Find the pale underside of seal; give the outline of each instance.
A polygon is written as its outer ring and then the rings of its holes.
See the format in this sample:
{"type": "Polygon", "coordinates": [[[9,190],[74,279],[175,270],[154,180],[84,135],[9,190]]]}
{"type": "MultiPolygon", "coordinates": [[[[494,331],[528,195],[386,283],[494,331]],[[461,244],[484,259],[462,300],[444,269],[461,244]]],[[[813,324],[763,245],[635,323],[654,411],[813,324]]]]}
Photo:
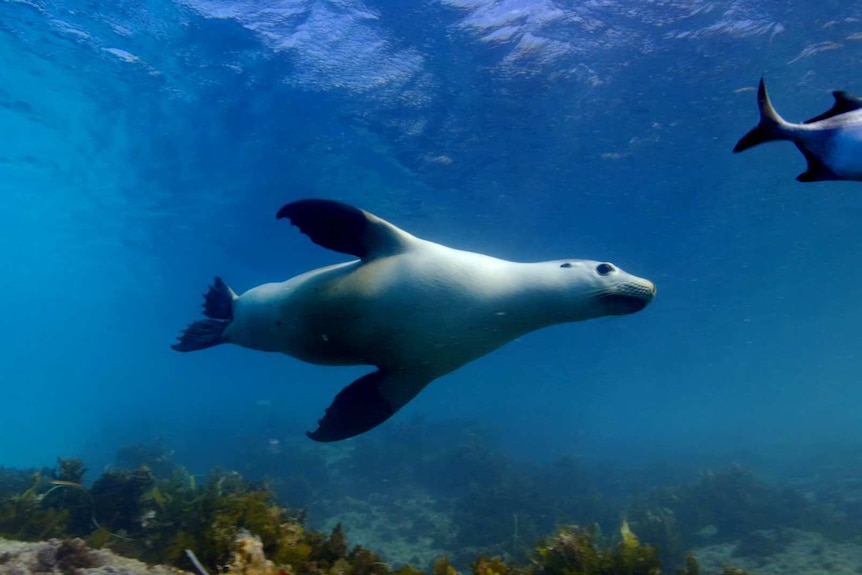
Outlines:
{"type": "Polygon", "coordinates": [[[609,263],[586,260],[562,260],[533,263],[519,263],[454,249],[418,238],[365,211],[331,200],[308,199],[289,203],[278,212],[277,218],[287,218],[318,245],[360,258],[350,262],[313,270],[281,283],[264,284],[237,296],[218,276],[205,297],[203,313],[208,319],[193,322],[172,347],[179,351],[195,351],[228,342],[256,350],[280,352],[311,363],[327,365],[374,365],[378,369],[354,381],[338,394],[310,437],[318,441],[336,441],[358,435],[384,422],[418,394],[428,383],[528,332],[554,324],[636,312],[644,308],[654,297],[655,287],[650,281],[630,275],[609,263]]]}

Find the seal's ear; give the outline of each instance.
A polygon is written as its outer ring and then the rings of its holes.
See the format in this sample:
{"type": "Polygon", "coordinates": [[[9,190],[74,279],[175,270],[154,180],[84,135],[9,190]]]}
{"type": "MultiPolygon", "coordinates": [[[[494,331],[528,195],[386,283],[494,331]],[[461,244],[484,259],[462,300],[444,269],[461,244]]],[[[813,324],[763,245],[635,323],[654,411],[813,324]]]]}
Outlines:
{"type": "Polygon", "coordinates": [[[408,372],[388,372],[380,370],[366,375],[356,380],[338,393],[313,432],[307,432],[307,437],[320,442],[332,442],[350,438],[361,434],[381,424],[387,420],[412,399],[429,383],[430,379],[418,377],[408,372]]]}
{"type": "Polygon", "coordinates": [[[335,201],[319,199],[305,199],[286,204],[277,212],[277,219],[287,218],[315,243],[329,249],[356,256],[364,260],[392,255],[404,251],[413,237],[388,222],[358,208],[335,201]]]}

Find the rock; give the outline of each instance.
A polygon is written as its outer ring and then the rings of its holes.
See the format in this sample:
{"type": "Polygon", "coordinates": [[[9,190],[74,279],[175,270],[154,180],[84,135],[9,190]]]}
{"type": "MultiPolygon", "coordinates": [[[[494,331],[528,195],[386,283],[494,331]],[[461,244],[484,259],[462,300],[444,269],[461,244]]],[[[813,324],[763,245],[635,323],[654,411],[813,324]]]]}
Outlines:
{"type": "Polygon", "coordinates": [[[91,550],[82,539],[71,539],[64,541],[54,540],[32,543],[0,539],[0,575],[190,575],[189,573],[167,566],[151,566],[141,562],[120,556],[106,550],[91,550]]]}

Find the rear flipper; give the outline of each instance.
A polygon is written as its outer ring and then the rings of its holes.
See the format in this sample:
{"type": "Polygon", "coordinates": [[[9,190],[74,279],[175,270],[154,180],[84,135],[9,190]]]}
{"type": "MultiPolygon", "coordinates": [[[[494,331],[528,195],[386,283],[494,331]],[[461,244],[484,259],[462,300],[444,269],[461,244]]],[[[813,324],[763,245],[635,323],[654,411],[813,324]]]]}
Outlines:
{"type": "Polygon", "coordinates": [[[233,302],[237,297],[231,288],[218,276],[216,276],[212,285],[204,296],[205,301],[202,305],[204,315],[209,318],[230,321],[233,319],[233,302]]]}
{"type": "Polygon", "coordinates": [[[764,79],[761,78],[757,93],[760,116],[759,124],[743,136],[737,143],[733,150],[735,154],[766,142],[791,139],[788,128],[789,124],[775,111],[767,92],[764,79]]]}
{"type": "Polygon", "coordinates": [[[224,330],[233,318],[233,302],[237,296],[217,275],[213,284],[204,297],[203,312],[209,319],[197,321],[189,325],[182,333],[179,338],[179,342],[170,346],[175,350],[184,352],[201,350],[224,343],[223,334],[224,330]]]}
{"type": "Polygon", "coordinates": [[[324,416],[318,423],[318,428],[313,432],[307,432],[307,437],[320,442],[332,442],[350,438],[361,434],[383,423],[420,392],[431,380],[405,372],[393,372],[377,371],[359,378],[337,394],[324,416]]]}
{"type": "Polygon", "coordinates": [[[225,328],[229,322],[211,319],[207,319],[194,322],[187,327],[178,338],[179,342],[171,346],[173,350],[184,352],[195,351],[204,349],[218,345],[224,342],[222,335],[225,328]]]}

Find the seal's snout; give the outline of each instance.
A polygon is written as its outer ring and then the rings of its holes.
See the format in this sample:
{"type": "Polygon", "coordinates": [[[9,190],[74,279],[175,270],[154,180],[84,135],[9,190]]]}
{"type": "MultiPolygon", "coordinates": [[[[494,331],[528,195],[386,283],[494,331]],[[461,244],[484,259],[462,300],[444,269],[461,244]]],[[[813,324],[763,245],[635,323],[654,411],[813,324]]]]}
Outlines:
{"type": "Polygon", "coordinates": [[[612,292],[604,294],[601,299],[607,309],[608,314],[613,315],[624,315],[634,313],[642,310],[653,300],[656,294],[656,286],[651,281],[640,279],[618,284],[612,292]]]}

